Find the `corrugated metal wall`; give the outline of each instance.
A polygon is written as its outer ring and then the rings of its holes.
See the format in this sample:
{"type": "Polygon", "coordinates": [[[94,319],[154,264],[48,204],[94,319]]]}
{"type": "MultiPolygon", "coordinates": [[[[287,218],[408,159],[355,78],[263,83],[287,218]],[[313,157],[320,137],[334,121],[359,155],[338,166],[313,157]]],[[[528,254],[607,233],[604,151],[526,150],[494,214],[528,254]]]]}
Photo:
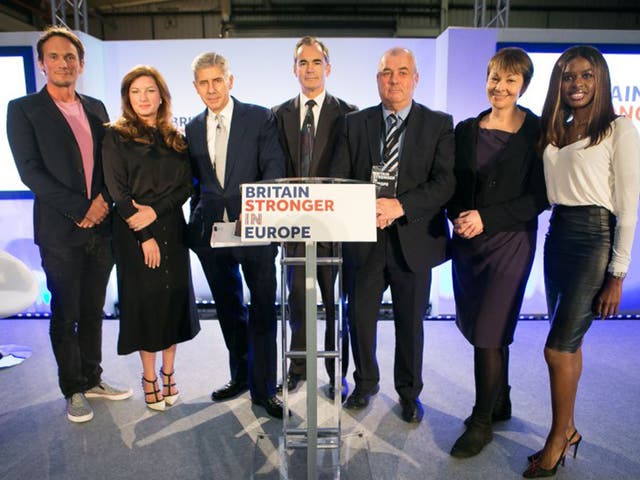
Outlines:
{"type": "MultiPolygon", "coordinates": [[[[299,36],[307,33],[327,36],[434,37],[450,26],[473,26],[474,0],[375,0],[353,1],[327,0],[89,0],[90,14],[90,35],[107,40],[191,38],[240,37],[264,36],[268,37],[299,36]]],[[[509,26],[519,28],[616,29],[637,30],[640,42],[640,0],[510,0],[509,26]]],[[[0,13],[7,12],[12,6],[17,12],[13,22],[3,22],[0,15],[0,31],[15,31],[15,20],[28,21],[29,15],[33,24],[40,29],[46,22],[48,1],[41,1],[39,10],[33,7],[31,12],[25,11],[24,2],[8,2],[0,8],[0,13]]],[[[488,16],[495,16],[495,0],[486,2],[488,16]]]]}

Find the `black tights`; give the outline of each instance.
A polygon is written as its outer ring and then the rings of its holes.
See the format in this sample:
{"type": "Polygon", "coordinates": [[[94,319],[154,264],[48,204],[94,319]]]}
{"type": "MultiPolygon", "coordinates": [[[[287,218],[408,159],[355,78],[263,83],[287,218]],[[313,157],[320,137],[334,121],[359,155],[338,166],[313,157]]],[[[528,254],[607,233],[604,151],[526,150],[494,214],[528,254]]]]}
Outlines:
{"type": "Polygon", "coordinates": [[[490,422],[491,415],[497,400],[500,395],[506,393],[508,386],[508,369],[509,347],[495,348],[482,348],[474,347],[475,377],[476,394],[475,409],[475,415],[490,422]]]}

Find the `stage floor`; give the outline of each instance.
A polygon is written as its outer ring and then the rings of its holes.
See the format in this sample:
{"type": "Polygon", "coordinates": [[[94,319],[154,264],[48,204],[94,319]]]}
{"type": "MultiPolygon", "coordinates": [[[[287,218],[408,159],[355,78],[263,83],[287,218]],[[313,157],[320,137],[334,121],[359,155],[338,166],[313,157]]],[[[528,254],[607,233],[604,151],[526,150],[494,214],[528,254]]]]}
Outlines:
{"type": "MultiPolygon", "coordinates": [[[[146,410],[140,386],[140,363],[136,354],[120,357],[115,354],[118,321],[104,321],[103,357],[104,379],[132,386],[135,396],[121,402],[91,401],[96,417],[86,424],[73,424],[66,419],[65,404],[58,389],[54,361],[48,339],[48,320],[0,320],[0,344],[29,345],[34,355],[19,366],[0,370],[0,479],[207,479],[282,479],[281,457],[278,453],[282,422],[265,416],[264,410],[251,404],[248,394],[224,403],[211,403],[210,391],[228,381],[227,356],[217,320],[202,321],[202,332],[192,341],[179,346],[176,368],[181,397],[176,405],[162,414],[146,410]]],[[[478,457],[460,461],[448,456],[450,447],[463,430],[462,420],[470,413],[474,400],[472,350],[451,321],[425,322],[424,388],[421,398],[426,410],[424,421],[416,427],[402,422],[393,383],[393,322],[379,322],[378,357],[382,376],[380,393],[374,397],[369,408],[359,413],[342,410],[342,424],[345,437],[341,478],[358,479],[518,479],[526,466],[526,456],[541,448],[550,423],[548,378],[542,352],[548,325],[543,321],[520,321],[511,351],[512,420],[496,424],[494,440],[478,457]]],[[[584,342],[584,369],[577,400],[576,421],[583,438],[576,460],[568,457],[565,468],[559,467],[558,479],[640,479],[640,325],[639,321],[596,321],[584,342]]],[[[292,399],[294,411],[304,406],[304,392],[297,392],[292,399]]],[[[319,365],[321,391],[328,379],[319,365]]],[[[329,406],[321,399],[321,417],[329,406]]],[[[305,478],[290,471],[289,478],[305,478]]]]}

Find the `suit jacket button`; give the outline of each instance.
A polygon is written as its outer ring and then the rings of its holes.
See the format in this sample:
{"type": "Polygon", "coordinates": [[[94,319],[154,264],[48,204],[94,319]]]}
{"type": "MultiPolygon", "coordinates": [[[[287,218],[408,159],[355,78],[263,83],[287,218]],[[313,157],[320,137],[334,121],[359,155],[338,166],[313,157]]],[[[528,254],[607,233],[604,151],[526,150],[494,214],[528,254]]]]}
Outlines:
{"type": "Polygon", "coordinates": [[[489,187],[491,188],[495,188],[495,187],[497,183],[495,180],[493,180],[489,183],[489,187]]]}

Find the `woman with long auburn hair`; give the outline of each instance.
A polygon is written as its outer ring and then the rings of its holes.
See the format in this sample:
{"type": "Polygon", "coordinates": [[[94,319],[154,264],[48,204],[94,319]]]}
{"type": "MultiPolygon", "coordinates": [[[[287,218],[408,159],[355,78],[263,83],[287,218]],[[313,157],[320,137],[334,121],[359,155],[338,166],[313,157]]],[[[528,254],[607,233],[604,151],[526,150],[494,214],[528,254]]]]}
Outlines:
{"type": "Polygon", "coordinates": [[[640,185],[640,142],[638,133],[631,120],[616,116],[612,105],[611,84],[608,67],[602,53],[590,46],[574,46],[564,51],[554,66],[541,118],[542,134],[540,145],[542,151],[548,198],[553,210],[544,248],[544,275],[551,328],[547,338],[544,353],[550,376],[552,414],[552,424],[543,449],[529,457],[530,466],[523,474],[526,479],[553,476],[572,446],[574,458],[582,438],[575,425],[574,412],[577,389],[582,369],[582,344],[584,336],[595,317],[605,318],[618,312],[622,291],[622,285],[629,266],[636,225],[640,185]]]}
{"type": "Polygon", "coordinates": [[[121,88],[122,116],[107,129],[103,145],[103,159],[106,183],[119,214],[114,220],[114,248],[117,270],[120,322],[118,353],[123,355],[138,351],[142,362],[142,383],[146,405],[153,410],[162,410],[176,402],[179,394],[174,377],[176,344],[193,338],[200,330],[191,280],[189,252],[183,240],[185,225],[182,206],[192,191],[192,178],[183,135],[171,124],[171,97],[165,81],[155,67],[137,66],[124,76],[121,88]],[[162,389],[158,385],[155,365],[157,352],[162,352],[162,389]]]}

